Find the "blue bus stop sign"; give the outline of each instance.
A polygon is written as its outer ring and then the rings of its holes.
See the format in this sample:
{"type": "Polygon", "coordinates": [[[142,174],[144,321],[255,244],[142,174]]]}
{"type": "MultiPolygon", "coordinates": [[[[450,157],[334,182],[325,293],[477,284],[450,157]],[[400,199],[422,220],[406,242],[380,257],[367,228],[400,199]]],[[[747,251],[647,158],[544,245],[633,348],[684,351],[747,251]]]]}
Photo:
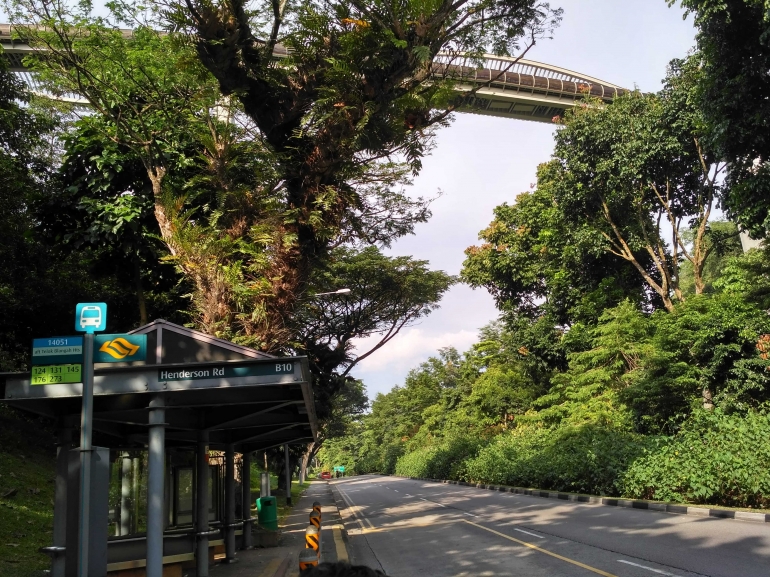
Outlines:
{"type": "Polygon", "coordinates": [[[107,311],[107,303],[79,303],[76,307],[76,312],[75,327],[76,331],[90,333],[101,332],[106,329],[107,311]]]}

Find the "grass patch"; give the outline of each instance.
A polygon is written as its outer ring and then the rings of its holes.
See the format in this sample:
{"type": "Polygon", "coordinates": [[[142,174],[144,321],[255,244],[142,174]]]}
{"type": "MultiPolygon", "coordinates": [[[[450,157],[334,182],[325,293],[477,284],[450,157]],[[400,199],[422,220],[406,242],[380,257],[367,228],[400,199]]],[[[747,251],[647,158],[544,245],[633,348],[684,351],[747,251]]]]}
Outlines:
{"type": "Polygon", "coordinates": [[[53,532],[53,509],[55,482],[55,460],[52,434],[38,422],[34,422],[4,407],[0,412],[0,574],[4,577],[25,577],[42,576],[44,570],[50,568],[50,560],[46,555],[38,552],[39,547],[51,545],[53,532]],[[2,498],[10,490],[16,490],[15,495],[2,498]]]}

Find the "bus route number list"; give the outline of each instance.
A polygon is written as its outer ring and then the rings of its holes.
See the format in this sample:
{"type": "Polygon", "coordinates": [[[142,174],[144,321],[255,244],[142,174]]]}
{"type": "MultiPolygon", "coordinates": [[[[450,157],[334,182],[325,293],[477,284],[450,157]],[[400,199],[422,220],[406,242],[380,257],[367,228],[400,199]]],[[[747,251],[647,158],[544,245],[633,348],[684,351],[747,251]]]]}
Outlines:
{"type": "Polygon", "coordinates": [[[65,364],[61,365],[39,366],[32,366],[31,385],[40,385],[70,383],[78,383],[82,382],[82,377],[81,364],[65,364]]]}

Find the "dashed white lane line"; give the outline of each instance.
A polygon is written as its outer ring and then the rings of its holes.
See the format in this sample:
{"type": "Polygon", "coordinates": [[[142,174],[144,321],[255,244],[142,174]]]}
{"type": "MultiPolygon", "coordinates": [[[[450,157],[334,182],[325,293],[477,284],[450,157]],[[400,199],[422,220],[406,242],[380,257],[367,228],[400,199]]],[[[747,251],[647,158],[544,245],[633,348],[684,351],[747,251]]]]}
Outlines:
{"type": "Polygon", "coordinates": [[[517,528],[515,528],[513,529],[517,531],[523,533],[542,539],[546,537],[521,529],[517,528]]]}
{"type": "Polygon", "coordinates": [[[399,491],[394,489],[395,492],[399,492],[399,491]]]}
{"type": "Polygon", "coordinates": [[[477,515],[466,512],[463,512],[463,514],[474,517],[477,517],[477,515]]]}
{"type": "Polygon", "coordinates": [[[645,566],[639,564],[624,560],[618,560],[619,563],[622,563],[646,570],[662,575],[670,577],[680,577],[677,575],[664,571],[645,566]]]}

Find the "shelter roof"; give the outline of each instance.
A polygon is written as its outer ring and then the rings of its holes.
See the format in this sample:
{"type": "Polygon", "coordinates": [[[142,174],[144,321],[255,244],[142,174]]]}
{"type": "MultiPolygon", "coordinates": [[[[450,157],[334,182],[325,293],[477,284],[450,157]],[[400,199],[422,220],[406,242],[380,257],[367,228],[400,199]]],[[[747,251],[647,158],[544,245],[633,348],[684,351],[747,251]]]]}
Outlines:
{"type": "MultiPolygon", "coordinates": [[[[166,437],[168,446],[190,446],[197,442],[199,430],[209,431],[210,447],[220,449],[231,443],[241,452],[260,450],[286,443],[310,442],[317,436],[317,424],[308,364],[305,357],[277,357],[162,320],[158,320],[134,330],[132,334],[147,334],[148,352],[146,361],[139,363],[108,363],[96,365],[94,383],[94,443],[113,448],[129,448],[146,444],[148,432],[148,406],[151,398],[162,394],[166,408],[166,437]]],[[[82,403],[82,383],[31,385],[31,373],[0,373],[0,401],[24,410],[61,420],[65,425],[77,426],[82,403]]]]}

